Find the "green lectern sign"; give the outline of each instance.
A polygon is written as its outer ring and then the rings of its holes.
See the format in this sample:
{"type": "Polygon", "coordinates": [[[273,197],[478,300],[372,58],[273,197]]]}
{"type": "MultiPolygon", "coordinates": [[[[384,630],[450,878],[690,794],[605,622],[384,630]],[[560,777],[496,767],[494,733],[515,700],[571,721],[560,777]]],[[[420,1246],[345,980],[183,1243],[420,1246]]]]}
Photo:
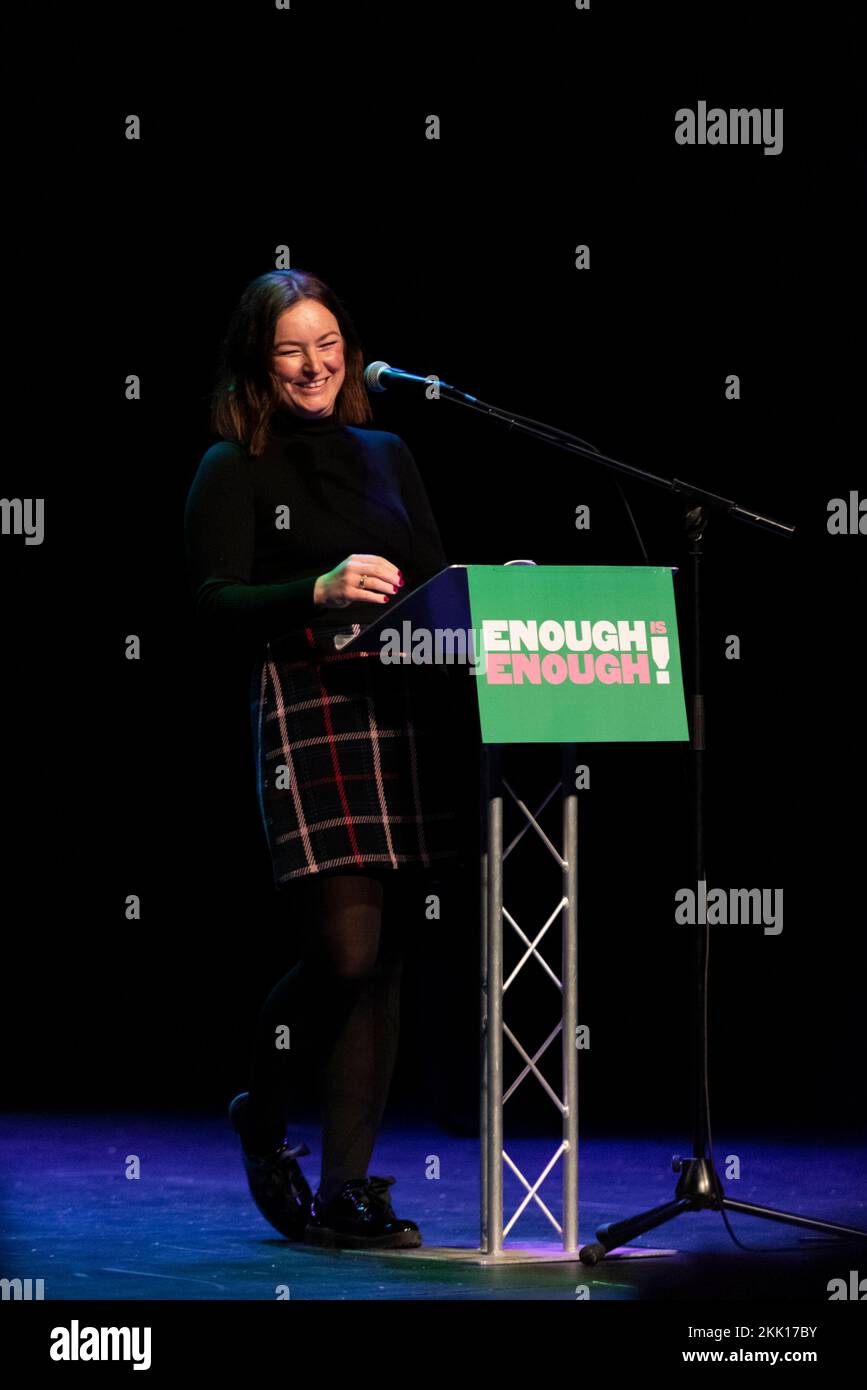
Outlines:
{"type": "Polygon", "coordinates": [[[670,568],[603,566],[471,566],[467,567],[470,607],[475,643],[481,732],[483,743],[680,741],[689,739],[683,690],[672,575],[670,568]]]}

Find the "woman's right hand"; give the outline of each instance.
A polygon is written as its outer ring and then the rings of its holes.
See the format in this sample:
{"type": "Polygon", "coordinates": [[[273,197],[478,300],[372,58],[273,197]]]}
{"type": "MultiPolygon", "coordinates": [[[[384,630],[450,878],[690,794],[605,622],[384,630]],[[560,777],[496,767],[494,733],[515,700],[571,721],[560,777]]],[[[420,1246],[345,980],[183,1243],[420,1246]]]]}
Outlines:
{"type": "Polygon", "coordinates": [[[381,556],[366,554],[352,554],[330,571],[317,578],[314,586],[313,599],[315,605],[330,608],[341,608],[359,600],[384,604],[404,583],[400,570],[381,556]],[[363,576],[364,580],[363,588],[360,582],[363,576]]]}

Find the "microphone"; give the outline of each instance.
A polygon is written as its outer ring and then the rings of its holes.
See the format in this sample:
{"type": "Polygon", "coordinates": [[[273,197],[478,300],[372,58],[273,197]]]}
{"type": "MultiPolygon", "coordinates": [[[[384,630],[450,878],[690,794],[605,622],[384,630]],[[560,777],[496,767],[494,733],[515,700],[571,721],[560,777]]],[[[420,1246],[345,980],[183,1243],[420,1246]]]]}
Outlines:
{"type": "Polygon", "coordinates": [[[384,361],[376,361],[369,364],[364,370],[364,382],[370,391],[384,391],[389,383],[408,383],[425,386],[435,384],[440,392],[446,392],[458,398],[474,403],[478,400],[435,377],[433,382],[428,378],[412,374],[393,368],[384,361]]]}

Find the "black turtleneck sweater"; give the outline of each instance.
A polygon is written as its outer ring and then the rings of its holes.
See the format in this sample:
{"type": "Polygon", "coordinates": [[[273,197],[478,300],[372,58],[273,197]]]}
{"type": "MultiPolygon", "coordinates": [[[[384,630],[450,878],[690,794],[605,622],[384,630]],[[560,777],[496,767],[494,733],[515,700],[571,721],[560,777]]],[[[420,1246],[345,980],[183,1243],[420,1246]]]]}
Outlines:
{"type": "Polygon", "coordinates": [[[332,416],[304,419],[281,407],[272,417],[270,441],[259,458],[227,440],[213,444],[202,457],[188,495],[184,517],[186,558],[196,610],[206,630],[221,641],[251,653],[265,643],[313,624],[324,627],[371,623],[385,606],[359,601],[338,609],[313,605],[314,581],[354,552],[380,555],[403,571],[402,597],[448,564],[417,466],[404,441],[394,433],[338,424],[332,416]]]}

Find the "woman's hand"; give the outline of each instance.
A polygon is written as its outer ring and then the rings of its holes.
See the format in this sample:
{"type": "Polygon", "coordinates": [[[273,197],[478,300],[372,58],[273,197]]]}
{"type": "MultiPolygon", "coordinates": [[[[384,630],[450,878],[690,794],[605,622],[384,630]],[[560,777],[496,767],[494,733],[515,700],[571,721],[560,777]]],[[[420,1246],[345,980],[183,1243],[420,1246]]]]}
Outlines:
{"type": "Polygon", "coordinates": [[[359,600],[384,604],[403,584],[403,577],[397,568],[381,556],[365,554],[352,554],[332,570],[318,578],[314,586],[313,599],[315,605],[330,608],[341,608],[359,600]]]}

